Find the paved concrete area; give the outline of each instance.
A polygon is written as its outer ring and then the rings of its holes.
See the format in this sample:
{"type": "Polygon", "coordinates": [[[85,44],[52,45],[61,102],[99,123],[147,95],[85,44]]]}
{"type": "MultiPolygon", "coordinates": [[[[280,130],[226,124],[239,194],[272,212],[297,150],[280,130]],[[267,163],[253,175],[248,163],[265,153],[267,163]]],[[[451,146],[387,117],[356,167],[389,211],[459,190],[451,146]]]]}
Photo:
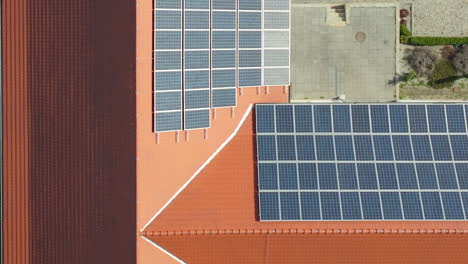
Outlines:
{"type": "Polygon", "coordinates": [[[342,94],[346,94],[346,101],[355,102],[384,102],[394,100],[395,88],[391,81],[395,78],[396,48],[396,28],[395,7],[353,7],[347,15],[350,22],[347,26],[339,27],[326,25],[327,10],[325,7],[303,6],[297,6],[292,4],[291,53],[291,99],[330,99],[342,94]],[[365,40],[361,42],[355,39],[358,32],[365,33],[365,40]]]}

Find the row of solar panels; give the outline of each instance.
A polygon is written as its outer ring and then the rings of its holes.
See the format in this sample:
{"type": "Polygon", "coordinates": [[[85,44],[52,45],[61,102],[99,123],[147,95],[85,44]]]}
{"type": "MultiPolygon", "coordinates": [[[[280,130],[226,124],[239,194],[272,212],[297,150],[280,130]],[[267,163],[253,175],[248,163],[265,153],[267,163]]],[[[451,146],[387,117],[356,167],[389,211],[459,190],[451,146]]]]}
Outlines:
{"type": "Polygon", "coordinates": [[[350,105],[323,105],[319,104],[313,105],[282,105],[257,105],[257,133],[264,133],[344,133],[352,132],[357,133],[451,133],[465,133],[467,129],[466,117],[468,116],[468,107],[460,104],[445,105],[441,104],[412,104],[408,105],[402,104],[388,105],[384,104],[364,105],[360,104],[350,105]]]}
{"type": "Polygon", "coordinates": [[[236,105],[236,87],[248,87],[266,85],[289,85],[289,0],[180,0],[176,1],[155,0],[154,23],[154,90],[155,132],[175,130],[205,128],[210,126],[210,108],[221,107],[231,107],[236,105]]]}
{"type": "Polygon", "coordinates": [[[427,219],[466,219],[465,208],[468,204],[468,200],[461,200],[468,190],[468,139],[467,128],[468,106],[463,104],[375,104],[371,105],[359,104],[301,104],[256,105],[256,121],[260,220],[340,220],[381,219],[396,220],[427,219]]]}
{"type": "Polygon", "coordinates": [[[466,213],[468,209],[468,192],[436,192],[429,192],[316,192],[261,192],[259,197],[260,203],[260,219],[266,221],[278,220],[289,221],[336,220],[447,220],[467,220],[466,213]]]}

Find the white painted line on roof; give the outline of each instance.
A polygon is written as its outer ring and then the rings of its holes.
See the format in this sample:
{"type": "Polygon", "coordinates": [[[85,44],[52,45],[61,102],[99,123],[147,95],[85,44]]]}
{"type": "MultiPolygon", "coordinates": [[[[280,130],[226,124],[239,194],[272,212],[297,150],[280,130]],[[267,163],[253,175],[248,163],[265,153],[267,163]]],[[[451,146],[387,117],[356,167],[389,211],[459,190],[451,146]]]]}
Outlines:
{"type": "Polygon", "coordinates": [[[182,264],[186,264],[185,262],[178,258],[174,255],[168,251],[157,244],[153,241],[144,236],[141,236],[141,238],[142,238],[149,243],[165,253],[171,257],[178,262],[182,264]]]}
{"type": "Polygon", "coordinates": [[[202,165],[190,178],[160,209],[148,222],[140,231],[143,232],[165,209],[194,179],[219,153],[234,137],[238,132],[251,112],[253,104],[250,104],[247,109],[239,123],[233,132],[219,147],[202,165]]]}

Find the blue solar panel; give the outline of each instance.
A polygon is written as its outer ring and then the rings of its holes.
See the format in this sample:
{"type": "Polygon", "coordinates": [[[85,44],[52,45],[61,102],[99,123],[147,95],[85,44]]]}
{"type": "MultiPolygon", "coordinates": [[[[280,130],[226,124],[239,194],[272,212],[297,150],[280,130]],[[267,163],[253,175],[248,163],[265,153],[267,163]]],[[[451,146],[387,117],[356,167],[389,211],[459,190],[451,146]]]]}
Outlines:
{"type": "Polygon", "coordinates": [[[215,31],[211,34],[213,34],[213,41],[212,45],[213,49],[235,49],[235,31],[215,31]]]}
{"type": "Polygon", "coordinates": [[[282,220],[300,220],[301,216],[300,215],[299,202],[299,198],[298,193],[294,192],[283,192],[285,193],[280,193],[280,197],[281,211],[282,220]]]}
{"type": "Polygon", "coordinates": [[[184,0],[185,2],[185,9],[209,9],[210,5],[210,0],[184,0]]]}
{"type": "Polygon", "coordinates": [[[278,193],[260,193],[259,195],[260,207],[260,219],[263,220],[275,220],[280,219],[279,208],[279,200],[278,193]]]}
{"type": "Polygon", "coordinates": [[[413,160],[413,156],[411,146],[410,136],[392,136],[392,138],[394,149],[395,159],[398,161],[408,161],[413,160]]]}
{"type": "Polygon", "coordinates": [[[235,75],[236,71],[234,70],[212,70],[212,87],[215,88],[232,87],[236,87],[236,79],[235,75]]]}
{"type": "Polygon", "coordinates": [[[261,50],[240,50],[239,53],[239,67],[261,67],[262,61],[262,54],[261,50]]]}
{"type": "Polygon", "coordinates": [[[314,140],[313,136],[307,135],[300,135],[296,136],[297,159],[297,160],[302,161],[308,161],[315,160],[314,140]]]}
{"type": "Polygon", "coordinates": [[[358,183],[357,179],[356,172],[355,164],[349,163],[343,163],[341,164],[337,164],[338,176],[339,177],[340,189],[346,190],[346,189],[350,190],[354,190],[358,189],[358,183]]]}
{"type": "Polygon", "coordinates": [[[212,52],[212,68],[234,68],[236,67],[235,56],[235,50],[216,50],[212,52]]]}
{"type": "Polygon", "coordinates": [[[375,159],[378,161],[389,161],[394,160],[393,153],[392,144],[392,140],[390,136],[373,136],[374,147],[375,153],[375,159]]]}
{"type": "Polygon", "coordinates": [[[155,3],[156,8],[161,8],[176,9],[180,9],[181,7],[181,1],[169,0],[156,0],[155,3]]]}
{"type": "Polygon", "coordinates": [[[320,210],[319,194],[317,193],[300,193],[301,204],[302,218],[304,220],[320,220],[321,218],[320,210]]]}
{"type": "Polygon", "coordinates": [[[295,105],[294,107],[295,115],[294,113],[295,119],[295,126],[296,132],[313,132],[313,128],[312,117],[313,119],[312,111],[312,107],[308,105],[295,105]]]}
{"type": "Polygon", "coordinates": [[[408,132],[408,125],[407,114],[406,105],[391,105],[389,106],[390,110],[391,130],[394,133],[401,133],[408,132]]]}
{"type": "Polygon", "coordinates": [[[295,144],[295,140],[294,136],[284,135],[278,135],[277,138],[278,158],[278,160],[296,160],[295,144]]]}
{"type": "Polygon", "coordinates": [[[414,165],[410,163],[400,163],[396,164],[399,181],[400,189],[419,189],[418,182],[414,165]]]}
{"type": "Polygon", "coordinates": [[[338,188],[337,175],[336,168],[335,164],[331,163],[318,163],[318,170],[319,188],[325,190],[336,189],[338,188]]]}
{"type": "Polygon", "coordinates": [[[460,193],[452,192],[441,192],[441,197],[446,219],[465,219],[465,217],[461,200],[460,193]]]}
{"type": "Polygon", "coordinates": [[[185,49],[209,49],[209,43],[210,41],[209,36],[209,32],[207,31],[185,31],[184,34],[184,39],[185,49]]]}
{"type": "Polygon", "coordinates": [[[417,163],[416,166],[420,189],[438,189],[438,182],[435,170],[434,164],[430,163],[417,163]]]}
{"type": "Polygon", "coordinates": [[[318,189],[317,174],[317,172],[316,165],[311,163],[300,163],[299,165],[298,163],[299,183],[299,188],[303,190],[305,190],[318,189]]]}
{"type": "Polygon", "coordinates": [[[333,137],[331,136],[316,136],[315,139],[316,148],[317,152],[317,158],[318,160],[327,161],[331,161],[335,160],[334,146],[333,141],[333,137]]]}
{"type": "Polygon", "coordinates": [[[461,161],[468,161],[468,137],[465,135],[452,135],[454,136],[450,136],[450,141],[451,143],[453,156],[454,160],[461,161]]]}
{"type": "Polygon", "coordinates": [[[377,179],[375,164],[369,163],[359,163],[358,162],[357,167],[359,182],[360,189],[377,189],[379,188],[378,184],[377,179]]]}
{"type": "Polygon", "coordinates": [[[158,29],[181,29],[181,11],[176,11],[158,10],[156,11],[155,12],[155,28],[158,29]]]}
{"type": "Polygon", "coordinates": [[[181,32],[179,31],[156,31],[155,34],[155,49],[181,49],[181,32]]]}
{"type": "Polygon", "coordinates": [[[383,213],[383,218],[387,220],[396,220],[403,219],[403,215],[400,200],[401,202],[400,196],[398,192],[382,192],[381,194],[381,198],[383,213]]]}
{"type": "Polygon", "coordinates": [[[158,70],[180,70],[181,68],[181,52],[177,51],[157,51],[159,52],[155,52],[155,69],[158,70]]]}
{"type": "Polygon", "coordinates": [[[289,132],[294,132],[294,128],[292,116],[293,116],[293,106],[291,105],[277,105],[276,108],[276,128],[278,133],[289,132]]]}
{"type": "Polygon", "coordinates": [[[199,90],[195,91],[186,91],[185,94],[185,109],[186,109],[209,108],[210,102],[209,90],[199,90]]]}
{"type": "Polygon", "coordinates": [[[193,129],[206,128],[210,127],[210,112],[207,108],[206,110],[185,111],[185,124],[184,128],[187,129],[193,129]]]}
{"type": "Polygon", "coordinates": [[[260,136],[261,135],[257,136],[257,144],[258,148],[257,153],[259,162],[260,161],[271,161],[276,160],[276,138],[277,137],[273,136],[264,135],[260,136]]]}
{"type": "Polygon", "coordinates": [[[321,204],[322,218],[324,220],[340,220],[341,218],[340,206],[339,199],[339,194],[336,192],[321,192],[320,195],[321,204]]]}
{"type": "Polygon", "coordinates": [[[226,89],[212,90],[212,107],[231,107],[236,106],[236,90],[235,88],[233,89],[226,89]]]}
{"type": "Polygon", "coordinates": [[[335,142],[336,150],[337,160],[341,161],[348,160],[348,161],[355,160],[354,153],[353,143],[353,139],[352,136],[335,136],[335,142]]]}
{"type": "Polygon", "coordinates": [[[253,49],[257,48],[261,48],[261,40],[262,32],[260,31],[240,31],[239,34],[239,48],[249,48],[253,49]]]}
{"type": "Polygon", "coordinates": [[[445,110],[444,105],[428,105],[427,107],[429,126],[429,131],[435,133],[440,132],[442,133],[447,131],[446,121],[445,110]]]}
{"type": "Polygon", "coordinates": [[[460,164],[456,164],[456,170],[460,187],[462,189],[468,189],[468,165],[467,163],[464,163],[460,164]]]}
{"type": "Polygon", "coordinates": [[[361,207],[359,193],[355,192],[345,192],[340,194],[342,208],[343,218],[345,220],[357,220],[362,219],[361,211],[361,207]]]}
{"type": "Polygon", "coordinates": [[[387,106],[385,105],[371,105],[371,111],[372,131],[375,133],[388,133],[389,131],[389,124],[387,106]]]}
{"type": "Polygon", "coordinates": [[[208,70],[205,70],[201,71],[186,71],[185,74],[185,87],[183,87],[187,90],[192,89],[209,88],[209,72],[208,70]]]}
{"type": "Polygon", "coordinates": [[[208,69],[209,67],[209,51],[186,51],[185,54],[185,69],[208,69]]]}
{"type": "Polygon", "coordinates": [[[380,202],[380,198],[379,193],[375,192],[362,192],[360,193],[361,197],[362,208],[363,214],[363,218],[367,220],[382,219],[382,215],[380,202]]]}
{"type": "Polygon", "coordinates": [[[351,106],[352,112],[352,116],[353,132],[370,132],[369,110],[367,105],[353,105],[351,106]]]}
{"type": "Polygon", "coordinates": [[[278,189],[277,168],[277,164],[272,163],[268,163],[266,164],[260,163],[258,166],[259,188],[261,190],[271,190],[278,189]]]}
{"type": "Polygon", "coordinates": [[[351,132],[351,125],[349,105],[333,105],[333,120],[334,132],[351,132]]]}
{"type": "Polygon", "coordinates": [[[434,158],[436,161],[439,160],[452,160],[452,156],[448,136],[436,135],[432,135],[434,136],[431,136],[432,147],[434,154],[434,158]]]}
{"type": "Polygon", "coordinates": [[[236,29],[236,13],[234,12],[228,12],[214,11],[212,14],[212,20],[213,18],[212,25],[213,29],[236,29]]]}
{"type": "Polygon", "coordinates": [[[354,136],[354,140],[356,156],[356,159],[362,161],[367,161],[374,160],[373,150],[372,137],[370,136],[354,136]]]}
{"type": "Polygon", "coordinates": [[[438,192],[421,192],[421,197],[423,205],[424,213],[426,219],[435,220],[440,219],[444,219],[444,215],[440,199],[440,196],[438,192]]]}
{"type": "Polygon", "coordinates": [[[433,160],[432,153],[430,145],[430,141],[429,136],[425,135],[416,135],[411,137],[413,147],[414,155],[415,160],[420,161],[429,161],[433,160]]]}
{"type": "Polygon", "coordinates": [[[155,131],[159,132],[166,131],[170,131],[181,130],[182,128],[181,117],[182,115],[180,111],[176,111],[178,112],[169,112],[157,113],[155,116],[155,131]]]}
{"type": "Polygon", "coordinates": [[[240,69],[239,72],[239,86],[241,87],[245,87],[260,86],[262,82],[261,77],[261,69],[246,69],[244,70],[240,69]]]}
{"type": "Polygon", "coordinates": [[[155,111],[179,110],[181,109],[181,92],[157,92],[159,93],[155,93],[155,111]]]}
{"type": "Polygon", "coordinates": [[[395,190],[399,188],[398,181],[396,174],[396,170],[394,164],[390,163],[384,163],[382,164],[377,164],[377,172],[379,180],[380,189],[390,189],[395,190]]]}
{"type": "Polygon", "coordinates": [[[425,105],[409,105],[408,108],[410,127],[411,132],[427,132],[427,118],[426,114],[425,105]]]}
{"type": "Polygon", "coordinates": [[[154,86],[155,91],[174,90],[181,90],[181,73],[180,71],[176,71],[174,72],[155,72],[154,77],[155,75],[155,88],[154,86]]]}
{"type": "MultiPolygon", "coordinates": [[[[281,216],[273,220],[467,220],[465,213],[468,201],[468,135],[455,129],[445,129],[440,120],[446,118],[434,113],[441,107],[429,105],[329,105],[282,104],[278,105],[257,105],[257,147],[258,163],[270,166],[259,168],[259,181],[266,181],[262,186],[259,182],[260,192],[278,192],[277,203],[281,216]],[[285,191],[289,194],[281,201],[280,197],[285,191]],[[263,175],[270,170],[271,176],[263,175]],[[432,126],[431,121],[440,123],[432,126]]],[[[452,111],[467,110],[461,106],[452,111]]],[[[442,105],[443,113],[450,107],[442,105]]]]}
{"type": "Polygon", "coordinates": [[[419,193],[413,192],[402,192],[401,194],[403,210],[405,218],[410,220],[415,219],[423,219],[423,215],[421,205],[421,201],[419,193]]]}
{"type": "Polygon", "coordinates": [[[436,166],[436,170],[438,177],[440,189],[458,189],[458,187],[456,175],[454,165],[449,163],[437,163],[436,166]]]}
{"type": "Polygon", "coordinates": [[[238,1],[239,5],[239,10],[261,10],[262,6],[262,1],[260,0],[240,0],[238,1]]]}
{"type": "Polygon", "coordinates": [[[241,29],[256,29],[260,30],[261,28],[261,13],[259,12],[239,12],[239,17],[238,28],[241,29]]]}
{"type": "Polygon", "coordinates": [[[279,173],[279,188],[282,190],[287,190],[298,189],[298,187],[297,168],[295,163],[280,163],[278,169],[279,173]]]}
{"type": "Polygon", "coordinates": [[[236,0],[212,0],[212,8],[214,9],[231,10],[235,10],[236,6],[236,0]]]}
{"type": "Polygon", "coordinates": [[[209,17],[210,19],[209,11],[185,11],[185,29],[204,29],[208,30],[209,28],[209,17]]]}
{"type": "Polygon", "coordinates": [[[465,133],[466,131],[465,119],[463,105],[446,105],[448,128],[449,132],[458,133],[465,133]]]}
{"type": "Polygon", "coordinates": [[[332,130],[331,109],[329,105],[314,105],[314,122],[315,132],[332,132],[332,130]]]}

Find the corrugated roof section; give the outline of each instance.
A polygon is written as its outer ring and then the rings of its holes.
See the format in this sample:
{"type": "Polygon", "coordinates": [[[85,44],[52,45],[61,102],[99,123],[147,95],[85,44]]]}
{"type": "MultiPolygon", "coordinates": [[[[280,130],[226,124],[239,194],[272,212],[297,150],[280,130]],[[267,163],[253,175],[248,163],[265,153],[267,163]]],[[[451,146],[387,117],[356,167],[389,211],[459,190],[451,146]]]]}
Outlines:
{"type": "Polygon", "coordinates": [[[29,117],[27,92],[28,87],[27,72],[27,23],[26,16],[27,0],[15,0],[13,1],[2,1],[2,105],[3,147],[3,162],[2,166],[3,182],[3,201],[4,217],[2,222],[3,226],[4,252],[3,258],[5,263],[25,264],[30,262],[30,228],[28,220],[30,216],[28,208],[29,196],[29,184],[28,180],[29,168],[29,126],[28,121],[29,117]]]}

